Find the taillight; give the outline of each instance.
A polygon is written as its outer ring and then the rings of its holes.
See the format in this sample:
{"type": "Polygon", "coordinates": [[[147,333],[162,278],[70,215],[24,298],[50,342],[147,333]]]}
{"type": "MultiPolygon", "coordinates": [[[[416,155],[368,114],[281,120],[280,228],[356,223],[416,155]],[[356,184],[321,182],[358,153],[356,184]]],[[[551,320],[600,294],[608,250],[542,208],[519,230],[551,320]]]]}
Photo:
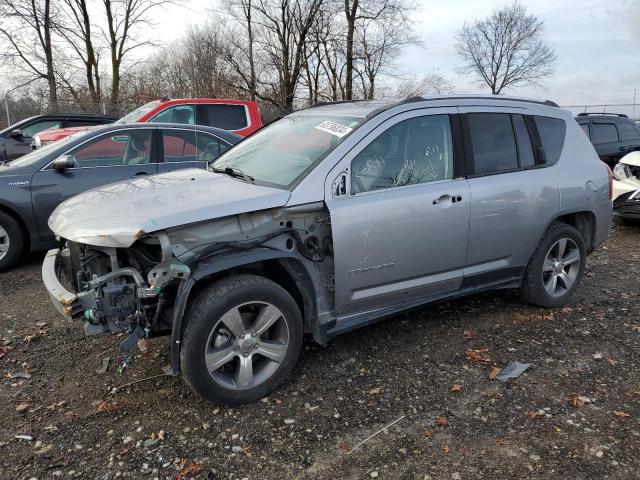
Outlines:
{"type": "Polygon", "coordinates": [[[609,181],[609,189],[608,196],[609,200],[612,200],[613,194],[613,182],[614,176],[613,178],[613,173],[610,167],[605,163],[607,170],[609,181]]]}

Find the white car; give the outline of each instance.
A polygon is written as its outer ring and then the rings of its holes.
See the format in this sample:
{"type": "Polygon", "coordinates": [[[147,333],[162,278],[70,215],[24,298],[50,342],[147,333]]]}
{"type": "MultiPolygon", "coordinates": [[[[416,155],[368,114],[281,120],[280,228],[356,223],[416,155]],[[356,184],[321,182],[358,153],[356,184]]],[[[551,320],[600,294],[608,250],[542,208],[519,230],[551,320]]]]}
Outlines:
{"type": "Polygon", "coordinates": [[[640,220],[640,151],[635,151],[624,156],[615,166],[613,170],[613,198],[614,202],[613,207],[615,217],[622,220],[623,222],[628,221],[640,220]]]}

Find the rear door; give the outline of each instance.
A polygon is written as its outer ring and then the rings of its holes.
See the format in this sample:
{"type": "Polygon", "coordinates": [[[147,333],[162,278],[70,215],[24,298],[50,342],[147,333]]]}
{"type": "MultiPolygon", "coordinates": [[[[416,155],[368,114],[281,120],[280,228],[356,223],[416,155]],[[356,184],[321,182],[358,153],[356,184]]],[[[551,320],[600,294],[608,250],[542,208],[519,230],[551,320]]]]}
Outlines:
{"type": "Polygon", "coordinates": [[[383,123],[362,140],[329,174],[325,187],[325,200],[331,215],[335,269],[335,308],[341,316],[414,301],[456,290],[460,287],[466,259],[469,221],[469,184],[458,172],[458,163],[454,161],[455,152],[462,149],[454,147],[458,123],[455,109],[435,108],[402,113],[383,123]]]}
{"type": "Polygon", "coordinates": [[[618,120],[617,125],[619,139],[621,144],[619,148],[624,148],[623,155],[633,151],[637,151],[640,150],[640,134],[635,123],[631,120],[625,118],[618,120]]]}
{"type": "Polygon", "coordinates": [[[160,173],[187,168],[206,168],[208,164],[219,156],[230,147],[227,143],[216,136],[207,132],[197,131],[193,129],[162,128],[160,136],[158,169],[160,173]]]}
{"type": "MultiPolygon", "coordinates": [[[[154,128],[146,129],[126,129],[106,133],[90,140],[66,152],[75,159],[75,167],[58,171],[47,165],[33,176],[31,186],[33,210],[41,240],[46,241],[53,236],[47,225],[48,218],[58,204],[76,194],[101,185],[133,178],[140,178],[143,182],[144,176],[157,173],[157,164],[155,158],[154,128]]],[[[98,189],[95,195],[99,195],[98,189]]]]}
{"type": "MultiPolygon", "coordinates": [[[[549,218],[549,212],[555,212],[559,207],[559,192],[556,180],[543,165],[537,164],[534,145],[540,140],[534,117],[524,116],[516,109],[499,109],[488,107],[460,107],[461,113],[465,113],[463,123],[468,154],[473,158],[467,175],[471,192],[469,246],[465,281],[483,283],[519,275],[541,237],[549,218]]],[[[548,126],[545,122],[540,121],[540,128],[548,126]]],[[[561,142],[565,138],[563,129],[561,142]]],[[[549,164],[555,159],[549,158],[549,164]]]]}

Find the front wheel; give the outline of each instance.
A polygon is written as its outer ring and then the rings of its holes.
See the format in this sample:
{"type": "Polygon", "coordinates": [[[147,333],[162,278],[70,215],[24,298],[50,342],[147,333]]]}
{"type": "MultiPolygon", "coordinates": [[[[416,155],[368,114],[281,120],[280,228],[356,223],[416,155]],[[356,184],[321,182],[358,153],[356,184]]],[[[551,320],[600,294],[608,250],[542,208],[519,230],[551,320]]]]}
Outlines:
{"type": "Polygon", "coordinates": [[[186,323],[181,350],[181,370],[186,381],[193,390],[204,399],[225,405],[236,405],[252,401],[267,395],[284,383],[293,370],[302,346],[303,332],[301,314],[296,302],[286,290],[266,278],[254,275],[237,275],[216,282],[199,293],[193,302],[185,318],[186,323]]]}
{"type": "Polygon", "coordinates": [[[577,288],[583,276],[586,265],[586,252],[583,240],[579,231],[570,225],[562,223],[554,223],[548,229],[529,262],[522,288],[523,297],[532,304],[544,307],[556,307],[564,305],[569,301],[577,288]]]}
{"type": "Polygon", "coordinates": [[[14,265],[19,259],[24,249],[24,236],[21,228],[14,218],[0,210],[0,272],[8,269],[14,265]]]}

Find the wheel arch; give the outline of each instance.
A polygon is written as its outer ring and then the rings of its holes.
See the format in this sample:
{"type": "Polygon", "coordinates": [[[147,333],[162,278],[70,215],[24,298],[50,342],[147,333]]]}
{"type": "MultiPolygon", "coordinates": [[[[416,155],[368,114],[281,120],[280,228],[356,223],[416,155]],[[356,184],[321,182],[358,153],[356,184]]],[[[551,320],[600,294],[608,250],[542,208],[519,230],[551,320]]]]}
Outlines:
{"type": "Polygon", "coordinates": [[[586,210],[582,211],[577,211],[568,213],[564,213],[554,218],[547,226],[547,230],[551,224],[555,222],[561,222],[572,226],[577,229],[580,233],[587,249],[587,253],[591,253],[594,249],[596,233],[596,215],[591,211],[586,210]]]}
{"type": "Polygon", "coordinates": [[[176,295],[172,320],[171,347],[171,362],[170,367],[173,374],[178,374],[180,369],[180,352],[183,333],[186,325],[183,320],[189,300],[208,285],[219,279],[230,275],[244,273],[252,273],[263,276],[273,281],[290,293],[298,305],[303,319],[304,333],[312,332],[313,321],[317,316],[317,298],[310,292],[317,292],[316,285],[313,277],[300,258],[292,252],[285,252],[264,248],[249,252],[226,255],[209,262],[198,261],[193,267],[189,279],[180,283],[176,295]]]}
{"type": "Polygon", "coordinates": [[[17,211],[4,203],[0,203],[0,211],[8,215],[14,219],[18,224],[24,236],[25,242],[25,248],[27,245],[31,246],[32,242],[31,233],[29,230],[25,221],[17,211]]]}

